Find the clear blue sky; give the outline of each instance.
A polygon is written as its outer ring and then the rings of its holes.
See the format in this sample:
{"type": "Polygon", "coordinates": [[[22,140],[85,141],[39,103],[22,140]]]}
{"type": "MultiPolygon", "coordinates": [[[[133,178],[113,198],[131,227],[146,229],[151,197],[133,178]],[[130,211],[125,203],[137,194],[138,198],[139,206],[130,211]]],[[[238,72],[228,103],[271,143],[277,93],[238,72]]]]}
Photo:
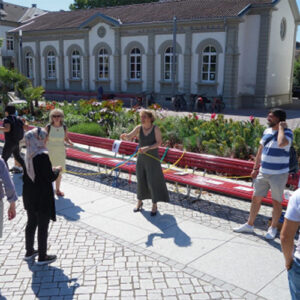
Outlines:
{"type": "Polygon", "coordinates": [[[4,0],[4,2],[15,4],[27,7],[31,7],[32,4],[37,4],[37,7],[43,9],[51,11],[65,10],[69,10],[69,5],[75,2],[72,0],[4,0]]]}
{"type": "MultiPolygon", "coordinates": [[[[64,10],[68,10],[70,4],[74,3],[74,1],[72,0],[4,0],[4,2],[6,2],[20,5],[24,6],[29,7],[34,3],[37,4],[37,7],[47,10],[52,11],[64,10]]],[[[298,26],[297,39],[300,43],[300,26],[298,26]]],[[[298,5],[299,8],[300,6],[300,0],[296,0],[298,5]]]]}

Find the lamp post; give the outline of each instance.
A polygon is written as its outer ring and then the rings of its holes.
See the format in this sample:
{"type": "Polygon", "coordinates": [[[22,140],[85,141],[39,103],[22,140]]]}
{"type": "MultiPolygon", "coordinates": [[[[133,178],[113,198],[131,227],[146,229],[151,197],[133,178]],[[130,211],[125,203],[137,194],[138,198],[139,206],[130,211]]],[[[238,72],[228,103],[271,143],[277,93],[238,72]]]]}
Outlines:
{"type": "Polygon", "coordinates": [[[176,23],[177,19],[175,15],[173,18],[173,34],[172,57],[172,71],[171,69],[172,75],[172,96],[175,97],[175,89],[176,71],[176,37],[177,25],[176,23]]]}
{"type": "Polygon", "coordinates": [[[19,70],[21,74],[22,72],[22,68],[23,70],[22,65],[22,31],[20,28],[19,33],[19,70]]]}

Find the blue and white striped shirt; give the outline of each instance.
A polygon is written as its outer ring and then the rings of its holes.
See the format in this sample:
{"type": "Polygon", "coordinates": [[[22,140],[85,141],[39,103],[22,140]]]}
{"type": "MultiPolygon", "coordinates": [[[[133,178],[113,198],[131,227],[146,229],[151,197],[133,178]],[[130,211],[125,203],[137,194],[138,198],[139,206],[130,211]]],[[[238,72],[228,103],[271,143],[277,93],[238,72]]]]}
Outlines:
{"type": "Polygon", "coordinates": [[[285,136],[289,142],[287,146],[279,148],[277,141],[277,135],[270,141],[265,146],[265,141],[269,138],[277,133],[277,131],[271,128],[267,128],[264,132],[261,141],[260,139],[260,144],[264,146],[262,151],[260,172],[264,174],[283,174],[289,172],[289,160],[290,156],[289,154],[293,139],[293,132],[289,129],[284,129],[285,136]]]}

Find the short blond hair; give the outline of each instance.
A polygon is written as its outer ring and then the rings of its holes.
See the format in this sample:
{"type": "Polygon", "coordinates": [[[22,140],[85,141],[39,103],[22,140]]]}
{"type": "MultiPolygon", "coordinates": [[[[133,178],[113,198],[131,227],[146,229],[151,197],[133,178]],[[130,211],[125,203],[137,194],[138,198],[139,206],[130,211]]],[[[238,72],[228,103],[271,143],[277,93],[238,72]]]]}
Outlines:
{"type": "Polygon", "coordinates": [[[155,120],[155,117],[152,111],[150,110],[143,110],[140,112],[140,116],[145,115],[149,118],[150,118],[152,124],[155,120]]]}
{"type": "Polygon", "coordinates": [[[52,126],[54,122],[53,121],[53,116],[56,115],[60,115],[61,117],[60,121],[62,126],[64,122],[64,112],[60,109],[54,108],[56,109],[51,110],[50,114],[49,115],[49,121],[52,126]]]}

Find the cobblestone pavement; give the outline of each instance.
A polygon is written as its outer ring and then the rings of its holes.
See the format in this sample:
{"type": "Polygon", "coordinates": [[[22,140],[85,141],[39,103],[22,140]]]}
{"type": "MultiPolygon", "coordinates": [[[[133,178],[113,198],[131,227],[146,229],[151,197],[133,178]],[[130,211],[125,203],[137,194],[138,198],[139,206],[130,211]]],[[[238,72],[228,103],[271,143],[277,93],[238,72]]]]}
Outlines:
{"type": "MultiPolygon", "coordinates": [[[[81,221],[74,221],[59,215],[57,222],[51,223],[49,235],[49,254],[58,254],[58,260],[49,266],[38,266],[32,262],[27,263],[22,260],[24,253],[24,231],[26,218],[22,203],[18,200],[16,220],[9,222],[4,218],[5,227],[0,246],[0,299],[24,299],[100,299],[157,299],[265,299],[257,295],[252,294],[240,288],[192,268],[188,268],[182,264],[94,228],[81,221]]],[[[196,201],[197,191],[192,191],[191,199],[185,199],[183,194],[171,193],[171,204],[160,204],[160,210],[211,228],[216,228],[225,232],[231,232],[233,226],[246,220],[249,209],[249,203],[214,194],[202,192],[201,201],[196,201]]],[[[127,185],[127,175],[121,175],[118,188],[111,187],[113,178],[100,176],[88,177],[65,174],[62,182],[67,182],[81,188],[84,194],[88,195],[89,190],[97,191],[117,198],[132,204],[136,203],[135,192],[135,179],[133,175],[131,185],[127,185]]],[[[250,239],[258,243],[264,242],[261,238],[271,212],[269,207],[263,206],[257,223],[258,229],[256,235],[241,237],[246,240],[250,239]]],[[[98,168],[73,161],[68,161],[68,169],[81,173],[87,170],[93,170],[97,173],[98,168]]],[[[21,175],[13,175],[19,195],[21,191],[21,175]]],[[[275,247],[279,247],[279,242],[277,238],[273,243],[275,247]]],[[[174,190],[174,185],[169,185],[169,190],[174,190]]],[[[182,187],[181,192],[185,192],[182,187]]]]}

